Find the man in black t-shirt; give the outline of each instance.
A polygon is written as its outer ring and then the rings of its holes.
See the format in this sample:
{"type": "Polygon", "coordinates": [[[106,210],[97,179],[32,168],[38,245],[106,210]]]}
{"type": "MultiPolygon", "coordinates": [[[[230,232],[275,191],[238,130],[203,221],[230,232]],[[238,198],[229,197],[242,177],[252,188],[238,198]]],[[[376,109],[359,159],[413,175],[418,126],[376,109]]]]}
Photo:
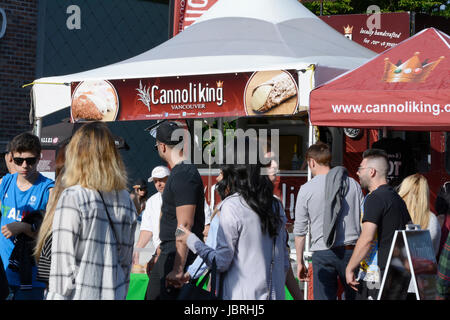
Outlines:
{"type": "Polygon", "coordinates": [[[181,242],[176,240],[175,233],[177,226],[182,225],[201,238],[204,227],[204,187],[199,173],[195,165],[187,163],[183,157],[182,148],[183,138],[183,131],[175,122],[164,122],[157,127],[156,138],[157,142],[156,147],[161,158],[167,162],[172,169],[162,195],[162,201],[159,237],[161,241],[161,252],[150,274],[146,297],[148,300],[169,299],[176,299],[180,288],[184,281],[184,276],[186,269],[195,259],[195,255],[181,242]]]}
{"type": "Polygon", "coordinates": [[[357,172],[362,188],[366,188],[370,192],[366,197],[364,201],[362,216],[362,232],[357,242],[352,256],[346,268],[346,279],[348,284],[354,289],[358,291],[357,299],[376,299],[382,275],[385,269],[391,245],[395,231],[405,229],[405,225],[412,220],[411,219],[405,203],[393,188],[387,184],[387,174],[389,166],[387,156],[385,151],[378,149],[369,149],[364,152],[363,159],[357,172]],[[364,259],[361,269],[359,282],[355,280],[355,272],[358,268],[364,259]],[[374,286],[367,286],[370,282],[374,286]]]}

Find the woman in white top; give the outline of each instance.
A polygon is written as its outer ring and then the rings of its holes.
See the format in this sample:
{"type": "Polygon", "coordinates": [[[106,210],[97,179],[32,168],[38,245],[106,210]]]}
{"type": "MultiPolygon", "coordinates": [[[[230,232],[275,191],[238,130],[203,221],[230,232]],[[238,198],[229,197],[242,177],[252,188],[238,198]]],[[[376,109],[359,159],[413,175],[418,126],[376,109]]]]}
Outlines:
{"type": "Polygon", "coordinates": [[[185,236],[177,238],[177,241],[185,241],[190,249],[204,259],[210,267],[215,257],[218,271],[222,273],[223,281],[223,300],[252,300],[279,299],[284,300],[286,274],[290,266],[285,227],[286,219],[280,203],[273,195],[273,185],[267,175],[261,174],[262,164],[249,161],[255,156],[250,150],[250,146],[257,146],[258,142],[245,138],[245,150],[239,150],[235,140],[234,147],[234,163],[222,166],[223,179],[217,185],[218,192],[227,195],[218,208],[221,213],[218,232],[216,249],[210,248],[185,228],[185,236]]]}
{"type": "Polygon", "coordinates": [[[93,122],[84,125],[74,134],[67,148],[66,155],[65,170],[62,177],[62,182],[65,188],[59,199],[54,213],[52,250],[48,299],[57,299],[120,300],[126,298],[129,283],[137,215],[136,209],[126,188],[127,178],[125,167],[109,130],[105,123],[93,122]]]}
{"type": "Polygon", "coordinates": [[[430,232],[432,242],[435,255],[438,254],[441,231],[438,220],[435,214],[430,211],[429,187],[426,179],[423,175],[416,173],[405,178],[402,182],[399,189],[399,194],[405,202],[413,223],[420,226],[422,230],[429,230],[430,232]]]}

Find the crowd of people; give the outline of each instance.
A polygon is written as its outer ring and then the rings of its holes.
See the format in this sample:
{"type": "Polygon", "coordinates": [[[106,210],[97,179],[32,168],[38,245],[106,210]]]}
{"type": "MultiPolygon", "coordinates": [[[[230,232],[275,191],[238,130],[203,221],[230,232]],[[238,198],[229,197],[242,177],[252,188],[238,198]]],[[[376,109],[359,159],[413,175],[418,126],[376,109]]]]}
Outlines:
{"type": "MultiPolygon", "coordinates": [[[[156,166],[147,181],[142,178],[133,184],[131,195],[127,189],[127,173],[110,131],[103,122],[86,123],[78,129],[68,143],[61,145],[56,158],[55,182],[36,171],[41,149],[39,138],[29,133],[18,134],[9,144],[5,159],[9,172],[0,181],[1,232],[0,239],[0,298],[15,300],[104,300],[126,300],[132,266],[139,264],[140,251],[151,242],[155,249],[147,265],[148,281],[146,300],[175,300],[186,283],[205,274],[207,269],[215,268],[219,274],[215,294],[223,300],[284,300],[286,287],[294,299],[302,299],[303,294],[298,281],[312,281],[314,300],[337,300],[339,286],[343,286],[346,300],[377,299],[395,232],[406,228],[406,224],[414,224],[429,232],[438,268],[436,275],[436,299],[449,299],[449,229],[447,216],[450,209],[450,183],[444,184],[438,194],[435,207],[438,215],[430,211],[430,192],[426,178],[418,173],[406,177],[397,189],[390,185],[387,176],[389,166],[386,151],[373,148],[364,152],[357,174],[359,183],[341,166],[331,167],[331,151],[327,144],[319,142],[308,147],[305,158],[313,178],[300,187],[296,200],[294,230],[297,270],[295,276],[289,258],[290,251],[284,206],[274,192],[277,164],[273,153],[257,149],[256,163],[250,161],[252,147],[260,144],[249,138],[244,138],[243,150],[234,139],[231,148],[226,148],[228,162],[221,166],[216,186],[221,201],[211,213],[205,198],[203,181],[196,167],[185,159],[182,149],[176,147],[184,138],[173,139],[173,133],[180,127],[174,122],[164,121],[157,127],[155,149],[168,166],[156,166]],[[309,232],[311,236],[312,263],[307,265],[304,257],[306,238],[309,232]],[[146,182],[153,183],[157,192],[149,198],[146,182]],[[135,244],[135,232],[139,225],[139,237],[135,244]]],[[[414,292],[411,280],[408,293],[414,292]]]]}

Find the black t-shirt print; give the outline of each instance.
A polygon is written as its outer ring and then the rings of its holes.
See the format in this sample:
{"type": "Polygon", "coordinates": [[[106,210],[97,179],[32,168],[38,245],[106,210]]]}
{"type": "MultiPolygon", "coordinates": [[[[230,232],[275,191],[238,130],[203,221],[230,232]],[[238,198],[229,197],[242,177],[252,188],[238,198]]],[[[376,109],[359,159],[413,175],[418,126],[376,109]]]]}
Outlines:
{"type": "Polygon", "coordinates": [[[377,225],[378,253],[378,266],[382,272],[385,268],[395,230],[404,230],[407,223],[411,221],[405,202],[401,198],[395,191],[392,186],[386,185],[382,185],[368,195],[364,203],[364,213],[362,222],[370,222],[377,225]]]}
{"type": "Polygon", "coordinates": [[[194,221],[191,231],[201,239],[203,238],[204,222],[204,187],[199,173],[195,165],[182,162],[173,167],[166,184],[162,196],[162,214],[160,222],[160,239],[162,243],[175,241],[175,233],[177,226],[176,207],[187,205],[196,205],[194,221]]]}

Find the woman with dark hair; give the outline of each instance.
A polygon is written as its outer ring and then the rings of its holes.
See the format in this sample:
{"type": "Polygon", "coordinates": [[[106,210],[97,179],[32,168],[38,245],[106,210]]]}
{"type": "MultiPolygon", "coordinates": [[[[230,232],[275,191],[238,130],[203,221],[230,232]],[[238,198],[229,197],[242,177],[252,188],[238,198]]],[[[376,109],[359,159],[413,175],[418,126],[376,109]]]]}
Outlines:
{"type": "Polygon", "coordinates": [[[281,204],[273,195],[273,185],[266,174],[262,174],[262,164],[258,161],[263,154],[251,148],[259,144],[249,139],[245,139],[245,148],[239,149],[239,144],[234,140],[233,149],[227,148],[232,153],[232,157],[227,157],[227,164],[221,168],[223,178],[217,185],[218,192],[224,199],[218,208],[221,212],[217,237],[217,248],[213,249],[204,244],[200,239],[186,229],[181,227],[185,234],[179,237],[176,241],[185,241],[190,249],[204,259],[207,265],[211,267],[215,258],[218,271],[222,273],[223,281],[223,300],[247,300],[284,299],[286,274],[289,267],[289,256],[286,244],[286,234],[284,227],[286,220],[281,204]]]}

